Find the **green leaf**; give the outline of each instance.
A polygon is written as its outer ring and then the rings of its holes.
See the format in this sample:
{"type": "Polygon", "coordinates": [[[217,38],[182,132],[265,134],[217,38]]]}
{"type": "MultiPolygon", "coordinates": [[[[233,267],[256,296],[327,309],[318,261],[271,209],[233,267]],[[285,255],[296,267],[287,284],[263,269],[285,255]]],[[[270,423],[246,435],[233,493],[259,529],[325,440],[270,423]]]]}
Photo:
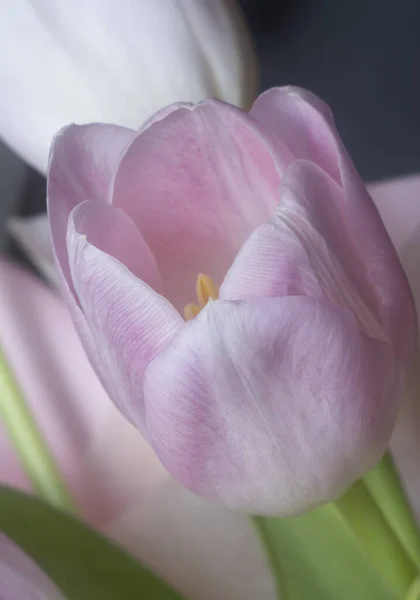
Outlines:
{"type": "Polygon", "coordinates": [[[181,597],[123,550],[70,515],[35,498],[0,485],[0,530],[19,545],[43,569],[62,591],[68,600],[181,600],[181,597]]]}
{"type": "Polygon", "coordinates": [[[358,480],[335,504],[353,532],[361,547],[366,553],[373,567],[376,567],[389,587],[401,598],[405,597],[408,589],[418,574],[417,569],[401,543],[399,538],[378,506],[368,488],[363,480],[358,480]]]}
{"type": "Polygon", "coordinates": [[[390,454],[386,453],[382,460],[369,472],[364,477],[364,481],[375,501],[413,562],[419,570],[420,568],[420,535],[415,518],[404,491],[390,454]]]}
{"type": "Polygon", "coordinates": [[[72,512],[76,512],[74,500],[66,486],[48,446],[43,437],[30,410],[2,351],[0,349],[0,418],[6,429],[8,435],[13,444],[22,465],[37,494],[42,498],[54,505],[72,512]]]}
{"type": "Polygon", "coordinates": [[[254,517],[255,524],[268,551],[277,580],[282,600],[380,600],[402,600],[395,594],[388,590],[379,573],[371,565],[348,525],[335,505],[330,504],[318,508],[301,516],[286,519],[276,518],[254,517]]]}

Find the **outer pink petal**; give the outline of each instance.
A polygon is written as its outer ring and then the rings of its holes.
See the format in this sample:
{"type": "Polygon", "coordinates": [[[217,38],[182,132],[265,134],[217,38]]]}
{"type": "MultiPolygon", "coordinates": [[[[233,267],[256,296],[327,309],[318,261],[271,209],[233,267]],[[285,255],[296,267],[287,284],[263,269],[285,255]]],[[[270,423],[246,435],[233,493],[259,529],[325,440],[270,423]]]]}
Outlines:
{"type": "Polygon", "coordinates": [[[298,238],[292,232],[278,228],[274,221],[259,226],[246,241],[228,272],[219,292],[219,298],[223,300],[242,300],[251,298],[268,297],[298,296],[305,295],[322,300],[323,296],[322,288],[310,261],[310,257],[298,238]]]}
{"type": "Polygon", "coordinates": [[[283,177],[279,205],[271,223],[263,225],[256,229],[244,245],[228,273],[220,290],[220,298],[232,300],[263,296],[304,295],[327,300],[343,308],[352,310],[365,332],[380,339],[386,339],[381,327],[378,300],[366,277],[365,266],[361,261],[342,211],[342,190],[328,175],[313,163],[299,160],[290,166],[283,177]]]}
{"type": "Polygon", "coordinates": [[[269,132],[278,136],[293,153],[296,157],[313,161],[336,180],[343,188],[343,206],[348,218],[355,244],[367,268],[369,278],[376,288],[382,303],[381,309],[382,320],[397,351],[406,361],[411,361],[413,357],[415,320],[412,298],[396,254],[374,205],[364,185],[356,171],[336,131],[330,110],[322,101],[312,94],[299,88],[288,87],[269,90],[260,96],[255,103],[251,113],[269,132]]]}
{"type": "Polygon", "coordinates": [[[107,201],[111,181],[118,161],[123,151],[135,135],[133,131],[121,127],[110,125],[95,124],[79,126],[73,125],[64,128],[55,137],[51,149],[48,173],[48,211],[54,252],[63,278],[63,283],[69,294],[69,299],[71,302],[73,292],[65,240],[70,212],[78,204],[86,200],[107,201]]]}
{"type": "Polygon", "coordinates": [[[18,546],[13,543],[5,536],[0,533],[0,598],[3,600],[65,600],[63,595],[48,577],[18,546]]]}
{"type": "Polygon", "coordinates": [[[48,215],[50,224],[53,250],[58,268],[62,290],[75,323],[86,347],[92,348],[92,341],[76,296],[70,272],[66,243],[66,237],[70,212],[79,204],[87,200],[92,200],[106,202],[109,196],[110,184],[118,161],[124,149],[134,136],[134,132],[122,127],[98,124],[82,126],[67,126],[55,136],[51,149],[48,174],[47,199],[48,215]]]}
{"type": "Polygon", "coordinates": [[[195,298],[195,280],[198,273],[204,272],[220,283],[239,248],[252,229],[267,219],[277,203],[280,176],[270,150],[255,121],[234,107],[213,100],[194,106],[184,105],[157,117],[150,125],[142,130],[127,150],[119,165],[114,184],[113,203],[130,214],[154,254],[165,285],[165,294],[179,310],[195,298]]]}
{"type": "Polygon", "coordinates": [[[389,345],[361,334],[352,314],[305,297],[267,298],[236,303],[217,301],[211,303],[175,337],[167,348],[147,368],[144,381],[146,417],[150,440],[164,466],[187,487],[202,497],[219,501],[228,507],[264,514],[295,514],[337,497],[357,478],[376,463],[388,444],[395,421],[397,404],[401,390],[401,368],[389,345]]]}
{"type": "MultiPolygon", "coordinates": [[[[144,430],[144,414],[142,380],[144,371],[148,363],[163,349],[184,322],[180,315],[164,297],[158,294],[130,271],[118,260],[90,243],[88,238],[77,231],[80,224],[78,217],[87,217],[76,213],[74,223],[70,223],[68,235],[68,248],[71,273],[77,298],[84,316],[89,335],[85,347],[91,360],[95,366],[112,398],[121,411],[141,429],[144,430]]],[[[87,205],[79,208],[91,208],[87,205]]]]}
{"type": "Polygon", "coordinates": [[[251,109],[250,114],[270,132],[280,138],[296,158],[308,160],[316,163],[338,183],[342,184],[342,177],[339,160],[348,161],[347,157],[337,155],[337,151],[342,152],[342,148],[338,148],[339,141],[334,127],[332,114],[328,106],[312,93],[298,87],[288,86],[287,87],[270,89],[259,96],[251,109]]]}

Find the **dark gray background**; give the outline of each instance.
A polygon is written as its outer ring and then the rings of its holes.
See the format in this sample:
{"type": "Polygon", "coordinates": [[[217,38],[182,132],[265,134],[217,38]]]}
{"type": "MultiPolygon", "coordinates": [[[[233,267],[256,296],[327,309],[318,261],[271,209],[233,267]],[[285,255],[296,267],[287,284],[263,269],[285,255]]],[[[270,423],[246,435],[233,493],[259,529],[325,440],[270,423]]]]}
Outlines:
{"type": "MultiPolygon", "coordinates": [[[[242,5],[255,40],[261,71],[261,90],[276,85],[295,84],[309,88],[325,99],[333,109],[340,132],[360,172],[367,181],[420,171],[420,3],[414,0],[242,0],[242,5]]],[[[33,214],[45,209],[45,191],[43,178],[23,164],[4,148],[0,148],[1,181],[0,185],[1,207],[4,214],[13,210],[22,214],[33,214]]]]}
{"type": "Polygon", "coordinates": [[[420,170],[420,3],[414,0],[297,0],[288,2],[284,0],[261,1],[243,0],[251,27],[254,31],[261,67],[261,82],[264,89],[275,85],[296,84],[309,88],[328,102],[333,109],[340,132],[364,179],[376,179],[420,170]]]}

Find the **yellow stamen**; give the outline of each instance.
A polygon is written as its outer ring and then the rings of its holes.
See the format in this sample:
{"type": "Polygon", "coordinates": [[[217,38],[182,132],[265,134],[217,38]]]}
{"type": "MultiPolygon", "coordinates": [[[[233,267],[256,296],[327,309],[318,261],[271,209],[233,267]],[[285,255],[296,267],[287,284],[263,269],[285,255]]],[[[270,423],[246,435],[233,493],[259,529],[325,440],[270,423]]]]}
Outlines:
{"type": "Polygon", "coordinates": [[[195,304],[191,303],[188,303],[184,308],[184,317],[186,321],[188,321],[194,318],[200,311],[201,310],[199,306],[195,304]]]}
{"type": "Polygon", "coordinates": [[[213,280],[208,276],[204,274],[199,274],[197,278],[196,287],[196,292],[199,306],[202,308],[207,304],[209,298],[216,299],[218,298],[218,289],[213,280]]]}
{"type": "Polygon", "coordinates": [[[218,297],[218,289],[211,277],[200,273],[197,277],[196,286],[196,291],[198,304],[192,303],[187,304],[184,309],[184,317],[186,321],[193,319],[206,305],[210,299],[216,300],[218,297]]]}

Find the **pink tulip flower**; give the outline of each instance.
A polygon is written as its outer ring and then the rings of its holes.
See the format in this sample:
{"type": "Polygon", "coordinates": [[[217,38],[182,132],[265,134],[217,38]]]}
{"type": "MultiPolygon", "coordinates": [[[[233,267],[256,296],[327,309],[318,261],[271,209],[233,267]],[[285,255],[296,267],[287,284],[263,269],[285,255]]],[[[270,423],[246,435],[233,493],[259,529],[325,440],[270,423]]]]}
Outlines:
{"type": "MultiPolygon", "coordinates": [[[[65,306],[57,295],[40,281],[4,260],[0,260],[0,345],[38,427],[52,454],[65,481],[75,498],[79,516],[126,548],[142,563],[148,566],[189,600],[215,600],[221,598],[236,600],[274,600],[277,595],[266,557],[257,535],[246,516],[210,504],[196,497],[172,480],[137,430],[120,414],[108,397],[87,360],[65,306]]],[[[0,421],[0,483],[31,493],[31,485],[0,421]]],[[[22,593],[16,600],[28,598],[22,593]]]]}
{"type": "Polygon", "coordinates": [[[48,185],[49,213],[53,244],[62,277],[64,292],[88,355],[115,404],[141,430],[168,471],[195,494],[233,508],[261,514],[295,514],[339,496],[351,483],[376,463],[388,445],[412,362],[417,335],[415,310],[409,288],[394,248],[370,197],[339,140],[328,108],[317,97],[296,88],[272,89],[258,98],[249,115],[215,99],[196,105],[173,105],[157,114],[137,132],[108,125],[71,126],[58,133],[51,154],[48,185]]]}
{"type": "Polygon", "coordinates": [[[14,544],[5,536],[0,533],[0,598],[3,600],[65,600],[62,594],[50,580],[39,568],[19,547],[14,544]]]}

